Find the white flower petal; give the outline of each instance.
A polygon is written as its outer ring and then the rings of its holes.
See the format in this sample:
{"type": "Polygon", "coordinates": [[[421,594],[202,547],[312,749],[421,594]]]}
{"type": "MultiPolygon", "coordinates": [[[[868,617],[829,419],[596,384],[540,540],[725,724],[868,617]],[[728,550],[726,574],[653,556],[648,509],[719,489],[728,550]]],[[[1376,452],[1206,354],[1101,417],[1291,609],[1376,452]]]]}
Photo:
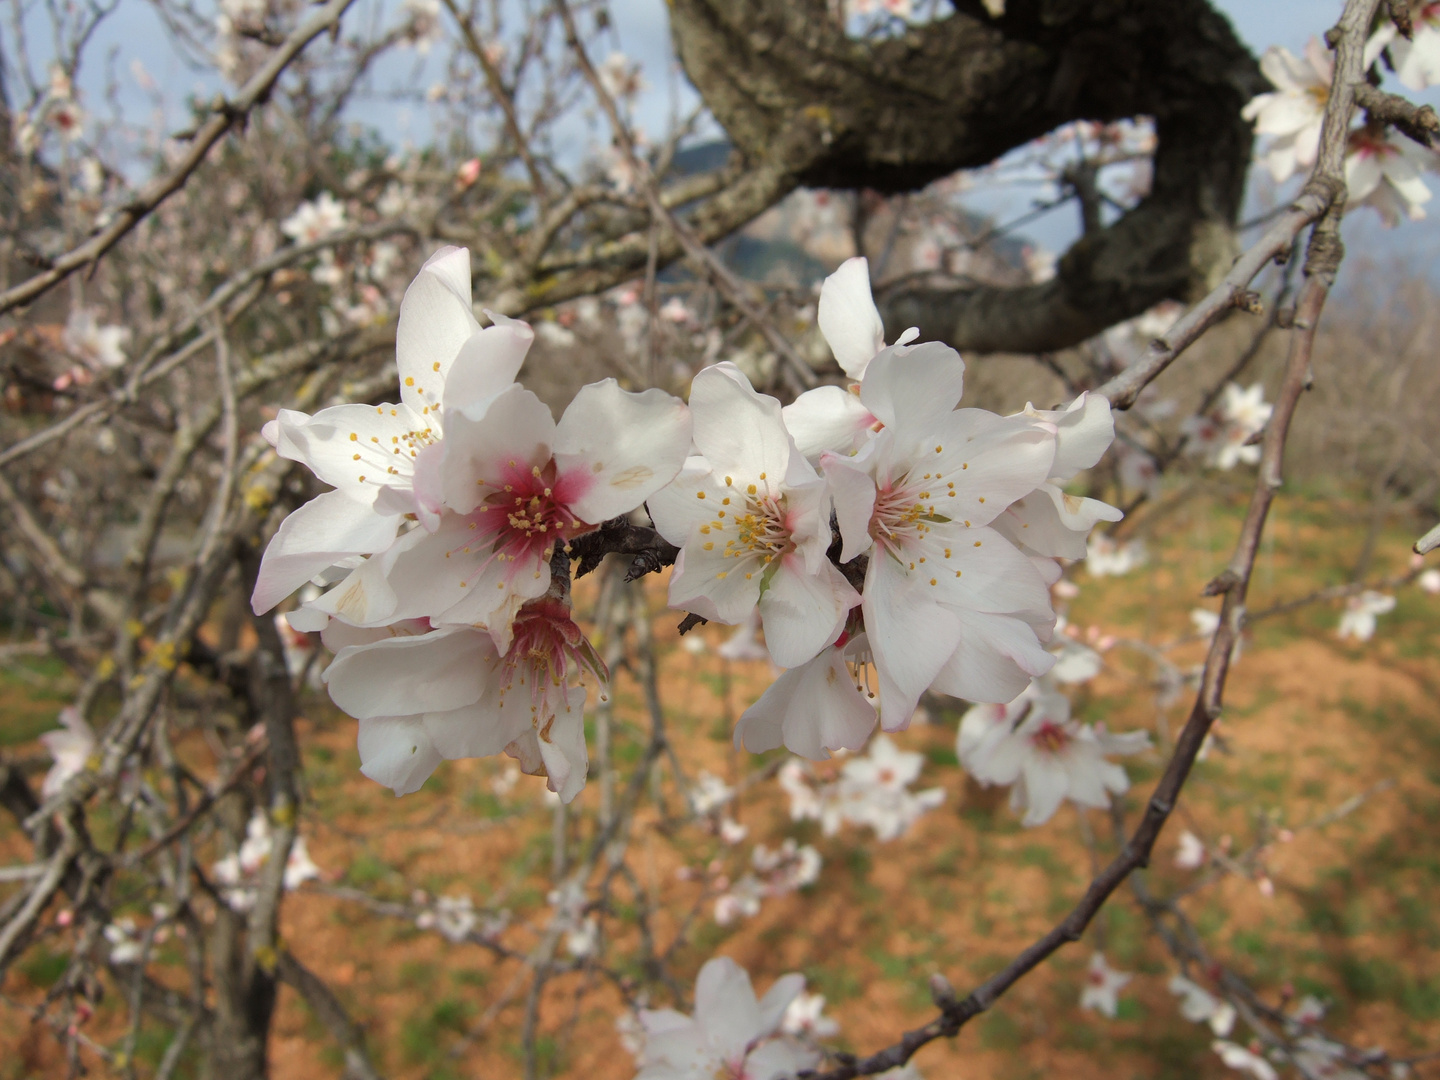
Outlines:
{"type": "Polygon", "coordinates": [[[866,373],[866,365],[885,347],[883,323],[873,300],[869,277],[868,260],[862,256],[846,260],[822,285],[817,308],[817,322],[838,363],[850,378],[858,380],[866,373]]]}

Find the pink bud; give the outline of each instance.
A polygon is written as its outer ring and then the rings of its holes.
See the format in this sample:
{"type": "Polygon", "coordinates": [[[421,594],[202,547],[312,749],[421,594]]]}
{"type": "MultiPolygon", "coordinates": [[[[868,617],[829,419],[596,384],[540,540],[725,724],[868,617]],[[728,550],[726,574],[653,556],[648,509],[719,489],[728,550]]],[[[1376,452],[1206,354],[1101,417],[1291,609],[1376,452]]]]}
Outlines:
{"type": "Polygon", "coordinates": [[[56,924],[61,927],[67,927],[71,925],[73,921],[73,912],[68,908],[60,911],[56,917],[56,924]]]}
{"type": "Polygon", "coordinates": [[[1294,839],[1294,835],[1292,831],[1288,829],[1280,829],[1277,835],[1279,840],[1284,843],[1291,843],[1294,839]]]}
{"type": "Polygon", "coordinates": [[[477,156],[462,164],[457,171],[458,186],[462,189],[467,188],[475,183],[481,173],[481,161],[477,156]]]}

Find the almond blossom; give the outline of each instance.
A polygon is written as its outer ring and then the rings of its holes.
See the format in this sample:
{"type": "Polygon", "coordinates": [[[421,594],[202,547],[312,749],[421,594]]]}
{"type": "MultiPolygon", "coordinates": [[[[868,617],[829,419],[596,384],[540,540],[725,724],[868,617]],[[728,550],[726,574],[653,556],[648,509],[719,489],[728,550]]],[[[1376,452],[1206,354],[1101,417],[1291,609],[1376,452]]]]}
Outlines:
{"type": "Polygon", "coordinates": [[[452,943],[465,942],[479,921],[473,903],[468,894],[456,897],[444,896],[436,898],[433,909],[422,912],[416,919],[416,925],[421,929],[434,929],[452,943]]]}
{"type": "MultiPolygon", "coordinates": [[[[868,754],[847,760],[833,794],[845,819],[852,823],[872,828],[878,840],[889,841],[902,836],[921,815],[943,803],[945,792],[939,787],[912,793],[907,789],[919,776],[925,758],[921,753],[902,751],[885,735],[878,733],[872,741],[868,754]]],[[[822,821],[827,835],[835,831],[828,821],[822,821]]]]}
{"type": "Polygon", "coordinates": [[[330,192],[324,191],[315,200],[302,202],[293,213],[280,224],[281,231],[299,244],[312,243],[344,228],[347,224],[344,205],[336,200],[330,192]]]}
{"type": "Polygon", "coordinates": [[[77,708],[68,706],[61,709],[58,718],[61,728],[43,733],[38,737],[55,762],[44,778],[41,791],[42,797],[48,800],[59,794],[68,780],[83,771],[90,756],[96,752],[97,744],[94,733],[77,708]]]}
{"type": "Polygon", "coordinates": [[[588,676],[603,684],[608,677],[604,664],[570,617],[568,605],[552,595],[524,606],[515,618],[511,643],[505,653],[498,652],[491,634],[470,626],[449,627],[427,633],[391,636],[388,630],[350,631],[359,643],[342,646],[324,676],[333,702],[360,721],[358,741],[362,773],[403,795],[418,790],[442,760],[506,754],[518,759],[526,773],[547,775],[549,789],[567,803],[583,788],[589,763],[582,722],[587,690],[580,683],[588,676]]]}
{"type": "MultiPolygon", "coordinates": [[[[311,500],[286,518],[265,551],[251,602],[256,614],[265,612],[305,582],[331,566],[390,548],[407,514],[416,514],[415,479],[419,454],[443,440],[442,404],[481,409],[512,384],[534,337],[528,325],[504,318],[482,331],[471,307],[469,252],[464,248],[443,248],[427,261],[402,300],[395,334],[400,403],[379,405],[347,404],[324,409],[312,416],[285,409],[263,431],[280,456],[303,464],[334,489],[311,500]]],[[[296,629],[320,629],[327,615],[337,613],[342,595],[312,603],[319,617],[302,618],[296,629]]]]}
{"type": "Polygon", "coordinates": [[[1359,594],[1348,599],[1337,630],[1337,635],[1341,640],[1350,639],[1360,642],[1368,642],[1373,636],[1377,625],[1376,616],[1392,611],[1396,605],[1395,597],[1372,590],[1365,590],[1359,594]]]}
{"type": "Polygon", "coordinates": [[[821,1056],[780,1031],[788,1007],[803,989],[805,978],[798,974],[783,975],[758,1002],[748,974],[728,957],[717,957],[704,964],[696,981],[694,1014],[688,1016],[672,1009],[640,1011],[639,1019],[646,1036],[636,1080],[711,1080],[718,1075],[730,1080],[777,1080],[818,1064],[821,1056]]]}
{"type": "Polygon", "coordinates": [[[739,368],[727,361],[704,370],[693,380],[690,399],[697,456],[690,457],[674,483],[650,499],[648,507],[661,536],[681,548],[669,586],[669,605],[720,623],[740,624],[758,608],[769,653],[779,665],[792,668],[808,661],[839,636],[848,611],[860,600],[853,587],[825,555],[830,543],[828,490],[825,482],[800,453],[782,423],[779,401],[755,392],[739,368]]]}
{"type": "Polygon", "coordinates": [[[1204,843],[1192,832],[1185,830],[1180,834],[1174,859],[1174,865],[1181,869],[1192,870],[1197,869],[1205,865],[1207,855],[1204,843]]]}
{"type": "Polygon", "coordinates": [[[1407,40],[1397,33],[1392,20],[1384,18],[1382,24],[1372,36],[1366,50],[1366,64],[1384,48],[1388,48],[1396,76],[1403,85],[1412,90],[1419,91],[1440,83],[1440,4],[1432,1],[1411,5],[1409,13],[1413,29],[1412,40],[1407,40]]]}
{"type": "Polygon", "coordinates": [[[1265,402],[1263,384],[1257,383],[1245,390],[1233,382],[1225,386],[1219,407],[1207,414],[1188,418],[1181,427],[1188,439],[1187,451],[1204,457],[1209,465],[1228,471],[1239,463],[1258,464],[1263,448],[1250,440],[1263,430],[1273,411],[1273,406],[1265,402]]]}
{"type": "Polygon", "coordinates": [[[1030,828],[1048,821],[1066,798],[1082,806],[1102,808],[1110,806],[1110,795],[1128,791],[1128,777],[1122,767],[1107,760],[1105,755],[1136,753],[1150,746],[1148,734],[1138,731],[1113,736],[1102,726],[1083,725],[1071,717],[1069,699],[1036,679],[1018,698],[1006,705],[975,705],[964,715],[957,736],[956,753],[961,764],[981,785],[1011,785],[1011,809],[1026,811],[1021,823],[1030,828]]]}
{"type": "Polygon", "coordinates": [[[1259,156],[1277,183],[1282,183],[1297,172],[1311,168],[1316,160],[1324,114],[1333,78],[1333,56],[1316,38],[1310,38],[1302,60],[1280,45],[1267,48],[1259,66],[1276,91],[1257,95],[1242,110],[1242,118],[1255,122],[1257,134],[1268,137],[1264,153],[1259,156]]]}
{"type": "Polygon", "coordinates": [[[1109,968],[1103,953],[1098,951],[1093,954],[1087,969],[1085,986],[1080,999],[1080,1008],[1097,1011],[1109,1018],[1115,1018],[1118,1011],[1118,991],[1132,979],[1132,975],[1109,968]]]}
{"type": "Polygon", "coordinates": [[[887,732],[905,728],[926,688],[971,700],[1010,700],[1055,661],[1040,645],[1050,638],[1054,623],[1047,583],[1031,561],[990,524],[1017,500],[1047,481],[1055,455],[1055,434],[1025,417],[1002,417],[977,409],[955,410],[963,389],[963,360],[945,345],[931,343],[887,348],[869,363],[859,398],[885,427],[853,455],[826,452],[820,462],[832,486],[845,563],[868,554],[862,608],[864,623],[878,675],[882,725],[887,732]]]}
{"type": "Polygon", "coordinates": [[[1237,1013],[1229,1002],[1218,999],[1192,981],[1177,973],[1169,981],[1168,990],[1180,998],[1179,1006],[1181,1014],[1185,1019],[1195,1023],[1207,1023],[1214,1034],[1223,1038],[1232,1032],[1237,1013]]]}
{"type": "MultiPolygon", "coordinates": [[[[274,844],[268,816],[262,808],[256,807],[247,823],[245,838],[236,850],[218,861],[211,867],[211,873],[225,902],[236,912],[247,912],[254,906],[257,896],[257,877],[273,852],[274,844]]],[[[308,854],[308,847],[304,837],[297,834],[292,840],[282,877],[283,888],[288,892],[297,889],[307,881],[321,879],[321,871],[308,854]]]]}
{"type": "Polygon", "coordinates": [[[823,1014],[826,999],[824,995],[801,991],[790,1003],[785,1012],[781,1027],[785,1034],[812,1040],[827,1039],[839,1033],[840,1025],[836,1020],[823,1014]]]}
{"type": "MultiPolygon", "coordinates": [[[[846,260],[821,286],[817,310],[818,326],[842,371],[854,384],[862,381],[869,364],[885,347],[883,323],[873,299],[867,258],[861,256],[846,260]]],[[[805,392],[783,410],[784,422],[802,453],[813,462],[826,450],[847,453],[861,446],[880,422],[861,401],[854,387],[823,386],[805,392]]],[[[903,333],[896,344],[907,344],[919,334],[913,327],[903,333]]]]}
{"type": "Polygon", "coordinates": [[[519,608],[549,590],[551,552],[609,519],[632,511],[676,476],[690,441],[690,415],[682,402],[657,388],[630,394],[611,379],[582,387],[556,424],[548,406],[530,391],[515,384],[480,407],[444,406],[445,438],[421,451],[416,463],[414,504],[420,525],[311,606],[360,626],[378,626],[400,619],[429,617],[435,625],[486,626],[501,654],[509,650],[512,623],[519,608]]]}
{"type": "Polygon", "coordinates": [[[1422,170],[1434,160],[1433,155],[1404,136],[1396,135],[1383,128],[1378,130],[1367,127],[1351,133],[1345,164],[1345,176],[1348,192],[1347,209],[1367,204],[1377,210],[1385,227],[1392,227],[1402,220],[1419,221],[1427,217],[1423,205],[1431,200],[1432,194],[1422,176],[1422,170]]]}

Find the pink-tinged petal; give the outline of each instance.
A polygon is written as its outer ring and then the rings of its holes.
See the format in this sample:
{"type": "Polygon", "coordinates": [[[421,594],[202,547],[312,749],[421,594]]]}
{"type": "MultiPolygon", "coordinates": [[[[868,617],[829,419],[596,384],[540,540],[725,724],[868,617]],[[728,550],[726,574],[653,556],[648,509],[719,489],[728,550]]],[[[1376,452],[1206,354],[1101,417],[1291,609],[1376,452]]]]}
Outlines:
{"type": "Polygon", "coordinates": [[[422,719],[417,716],[367,718],[360,721],[357,742],[361,763],[361,773],[393,790],[397,797],[417,791],[443,760],[431,742],[422,719]]]}
{"type": "Polygon", "coordinates": [[[690,538],[693,530],[711,520],[723,494],[723,481],[717,483],[712,475],[708,461],[699,455],[687,458],[681,470],[672,482],[649,497],[647,501],[647,509],[656,528],[667,541],[677,546],[683,546],[690,538]],[[706,494],[705,500],[697,497],[702,492],[706,494]]]}
{"type": "Polygon", "coordinates": [[[956,407],[963,393],[964,362],[956,351],[940,342],[929,342],[914,346],[891,346],[872,359],[861,387],[860,400],[887,428],[894,428],[900,444],[907,448],[923,438],[956,407]]]}
{"type": "Polygon", "coordinates": [[[588,757],[583,728],[583,710],[586,694],[583,687],[571,687],[566,690],[565,704],[552,720],[547,733],[543,725],[538,736],[540,753],[545,765],[549,789],[559,795],[563,803],[570,803],[584,787],[588,770],[588,757]]]}
{"type": "Polygon", "coordinates": [[[857,465],[856,460],[828,453],[821,460],[831,490],[836,517],[843,541],[841,561],[847,563],[871,548],[873,541],[869,529],[875,506],[876,492],[875,483],[867,471],[857,465]]]}
{"type": "Polygon", "coordinates": [[[885,347],[883,323],[873,300],[867,259],[862,256],[846,260],[822,285],[817,308],[817,322],[839,365],[850,378],[858,380],[865,374],[867,363],[885,347]]]}
{"type": "Polygon", "coordinates": [[[823,386],[802,393],[796,400],[782,409],[782,418],[798,449],[807,458],[816,462],[825,451],[847,454],[870,436],[872,426],[878,422],[856,395],[836,386],[823,386]]]}
{"type": "Polygon", "coordinates": [[[613,378],[583,387],[566,410],[556,429],[553,448],[560,479],[564,482],[567,506],[582,520],[595,525],[635,509],[674,478],[687,458],[691,441],[691,416],[683,401],[655,387],[640,393],[624,392],[613,378]]]}
{"type": "Polygon", "coordinates": [[[276,420],[276,452],[282,457],[305,464],[321,481],[348,492],[352,498],[371,504],[385,487],[409,488],[413,455],[429,442],[428,422],[416,416],[406,406],[349,404],[327,408],[311,416],[284,409],[276,420]]]}
{"type": "Polygon", "coordinates": [[[775,663],[783,667],[794,668],[810,660],[839,636],[850,608],[860,602],[860,596],[838,570],[828,562],[822,563],[818,573],[808,573],[801,559],[794,553],[781,557],[781,565],[758,602],[768,649],[775,663]]]}
{"type": "Polygon", "coordinates": [[[469,514],[488,496],[503,490],[505,483],[515,483],[517,470],[522,476],[550,463],[555,427],[549,408],[535,394],[517,384],[499,395],[478,421],[457,413],[447,419],[442,487],[446,506],[458,514],[469,514]]]}
{"type": "Polygon", "coordinates": [[[417,637],[397,637],[367,645],[349,647],[341,651],[324,674],[332,701],[350,715],[360,719],[444,711],[475,705],[484,691],[488,672],[481,662],[487,648],[482,634],[470,628],[445,629],[417,637]]]}
{"type": "Polygon", "coordinates": [[[960,615],[926,597],[924,582],[913,582],[894,558],[877,550],[872,556],[863,593],[864,619],[881,684],[882,725],[886,731],[903,730],[908,724],[921,694],[929,687],[954,652],[961,634],[960,615]]]}
{"type": "Polygon", "coordinates": [[[443,406],[446,413],[462,412],[473,418],[481,417],[495,399],[513,384],[535,336],[530,326],[518,320],[504,319],[503,323],[480,330],[463,343],[445,380],[443,406]]]}
{"type": "Polygon", "coordinates": [[[401,519],[397,516],[380,516],[370,507],[337,490],[322,494],[294,511],[282,523],[263,554],[252,598],[252,608],[257,615],[269,610],[295,590],[315,576],[343,559],[356,554],[370,554],[388,547],[394,540],[401,519]]]}
{"type": "Polygon", "coordinates": [[[428,418],[443,405],[446,376],[466,341],[481,330],[472,308],[469,250],[463,248],[445,247],[436,252],[425,264],[402,298],[396,332],[396,354],[402,400],[418,415],[428,418]]]}
{"type": "Polygon", "coordinates": [[[830,522],[832,503],[829,486],[809,465],[804,459],[797,456],[794,460],[801,467],[792,469],[785,496],[784,526],[796,548],[796,552],[803,561],[807,574],[820,574],[823,565],[828,565],[827,552],[832,541],[830,522]]]}
{"type": "Polygon", "coordinates": [[[808,663],[784,672],[739,719],[734,736],[735,744],[757,754],[784,745],[794,753],[817,761],[830,757],[828,751],[841,748],[862,750],[877,721],[875,709],[854,685],[840,649],[830,648],[808,663]]]}
{"type": "Polygon", "coordinates": [[[1044,674],[1055,663],[1055,657],[1042,648],[1033,629],[1022,620],[1011,616],[968,611],[957,612],[959,627],[957,647],[931,685],[935,691],[971,701],[998,704],[1013,701],[1029,684],[1032,676],[1044,674]]]}
{"type": "Polygon", "coordinates": [[[730,474],[739,482],[753,482],[762,475],[777,483],[786,475],[793,454],[798,454],[783,422],[780,402],[774,398],[756,393],[743,374],[728,361],[700,371],[692,382],[689,404],[693,418],[695,446],[719,474],[730,474]]]}

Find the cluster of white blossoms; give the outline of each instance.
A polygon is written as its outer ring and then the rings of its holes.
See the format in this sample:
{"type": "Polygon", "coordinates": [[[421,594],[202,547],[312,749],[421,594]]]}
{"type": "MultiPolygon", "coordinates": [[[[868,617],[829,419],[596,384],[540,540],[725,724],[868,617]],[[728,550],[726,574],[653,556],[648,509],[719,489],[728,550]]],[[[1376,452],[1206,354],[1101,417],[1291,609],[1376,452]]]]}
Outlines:
{"type": "MultiPolygon", "coordinates": [[[[1245,119],[1254,121],[1256,132],[1265,139],[1264,150],[1258,157],[1278,184],[1313,167],[1317,158],[1323,119],[1333,79],[1333,53],[1313,37],[1300,58],[1278,45],[1265,50],[1260,67],[1275,89],[1252,99],[1241,112],[1245,119]]],[[[1432,151],[1383,125],[1364,124],[1351,132],[1346,159],[1347,208],[1369,204],[1389,227],[1402,219],[1421,220],[1426,216],[1424,205],[1433,197],[1422,175],[1440,162],[1432,151]]],[[[1414,17],[1415,33],[1412,42],[1398,36],[1392,22],[1386,18],[1367,44],[1366,67],[1378,74],[1382,54],[1403,84],[1414,91],[1440,83],[1440,9],[1431,3],[1414,17]]]]}
{"type": "Polygon", "coordinates": [[[1133,754],[1150,747],[1148,734],[1142,731],[1112,734],[1101,724],[1091,726],[1072,719],[1069,699],[1053,687],[1051,679],[1036,679],[1014,700],[1004,705],[975,705],[964,715],[958,732],[956,752],[961,765],[982,785],[1010,786],[1012,810],[1026,811],[1022,823],[1030,828],[1047,822],[1067,798],[1080,806],[1102,808],[1110,806],[1110,796],[1128,791],[1129,781],[1123,768],[1107,759],[1107,755],[1133,754]]]}
{"type": "Polygon", "coordinates": [[[716,899],[713,916],[718,925],[726,926],[743,917],[758,915],[763,899],[779,897],[806,887],[817,881],[823,861],[817,849],[810,845],[800,845],[792,838],[786,838],[778,848],[772,850],[763,844],[757,844],[751,852],[751,869],[732,884],[726,883],[726,891],[716,899]]]}
{"type": "Polygon", "coordinates": [[[251,603],[261,613],[316,576],[336,584],[289,616],[296,629],[318,631],[337,657],[324,674],[333,700],[358,720],[362,772],[402,794],[418,789],[442,759],[509,753],[530,773],[546,773],[551,790],[568,802],[583,788],[588,762],[583,729],[584,679],[605,682],[605,666],[571,618],[567,575],[551,575],[550,560],[575,538],[638,507],[677,474],[690,444],[690,416],[683,402],[659,390],[625,393],[612,379],[584,387],[556,425],[548,406],[514,380],[535,336],[528,325],[492,314],[493,325],[482,330],[472,310],[468,250],[447,247],[429,260],[402,300],[397,330],[398,404],[341,405],[310,415],[284,410],[264,431],[279,455],[303,463],[333,488],[286,517],[265,554],[251,603]]]}
{"type": "MultiPolygon", "coordinates": [[[[943,343],[914,344],[913,328],[887,348],[863,257],[849,260],[821,286],[818,326],[853,386],[813,389],[788,406],[756,391],[735,363],[718,362],[693,378],[688,405],[658,389],[629,394],[611,380],[583,387],[557,424],[547,406],[515,380],[535,335],[527,324],[498,315],[482,330],[471,308],[468,251],[448,247],[427,262],[401,303],[397,333],[400,403],[336,406],[312,415],[284,410],[264,431],[278,455],[304,464],[333,488],[288,516],[265,553],[252,602],[263,613],[312,579],[331,586],[288,616],[298,630],[319,632],[336,657],[324,675],[333,701],[360,721],[362,771],[401,794],[416,790],[443,759],[508,753],[568,802],[583,786],[588,762],[582,722],[586,680],[605,683],[605,666],[570,617],[568,574],[550,567],[553,556],[606,521],[646,507],[660,535],[680,549],[669,585],[670,605],[715,622],[740,626],[759,618],[769,656],[785,671],[738,722],[736,743],[757,752],[781,746],[814,760],[865,747],[874,729],[903,730],[926,690],[981,702],[1010,702],[1056,662],[1046,648],[1056,624],[1048,587],[1060,577],[1060,559],[1082,558],[1091,526],[1121,516],[1112,506],[1066,493],[1063,484],[1098,461],[1114,438],[1107,401],[1084,393],[1066,408],[1001,415],[959,406],[964,362],[943,343]]],[[[918,813],[886,779],[887,810],[842,812],[897,836],[918,813]]],[[[849,788],[867,788],[858,773],[871,765],[846,763],[849,788]]]]}
{"type": "MultiPolygon", "coordinates": [[[[234,911],[248,912],[256,901],[258,880],[262,867],[268,862],[273,850],[273,841],[267,816],[262,809],[256,808],[247,824],[246,836],[237,849],[214,864],[211,872],[219,888],[219,893],[234,911]]],[[[283,873],[283,887],[287,890],[297,889],[306,881],[320,879],[320,868],[311,860],[304,837],[297,835],[292,841],[283,873]]]]}
{"type": "Polygon", "coordinates": [[[1237,464],[1258,464],[1262,451],[1261,446],[1252,440],[1262,432],[1273,411],[1273,406],[1264,400],[1264,386],[1258,383],[1245,390],[1235,383],[1228,383],[1224,389],[1222,397],[1216,408],[1208,413],[1188,418],[1181,429],[1187,437],[1187,452],[1203,457],[1207,465],[1224,470],[1232,469],[1237,464]]]}
{"type": "Polygon", "coordinates": [[[920,816],[943,803],[945,793],[940,787],[911,792],[908,787],[918,779],[924,759],[921,753],[901,750],[884,734],[873,737],[867,754],[845,760],[839,778],[829,783],[814,785],[803,761],[791,758],[779,771],[778,782],[789,797],[791,820],[818,820],[825,835],[835,835],[844,823],[871,828],[879,841],[890,841],[904,835],[920,816]]]}

